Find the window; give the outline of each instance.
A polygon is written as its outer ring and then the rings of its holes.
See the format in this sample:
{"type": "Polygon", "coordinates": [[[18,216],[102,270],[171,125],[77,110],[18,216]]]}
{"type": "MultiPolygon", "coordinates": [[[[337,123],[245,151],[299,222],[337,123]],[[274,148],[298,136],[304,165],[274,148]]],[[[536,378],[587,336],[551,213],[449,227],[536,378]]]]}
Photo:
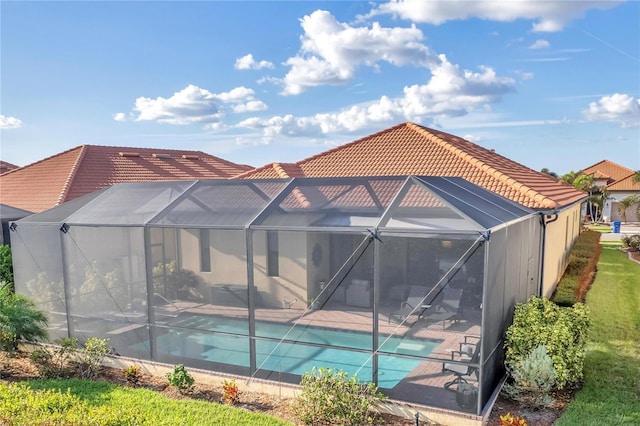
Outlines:
{"type": "Polygon", "coordinates": [[[200,229],[200,236],[199,240],[200,244],[200,272],[211,272],[210,242],[210,234],[208,229],[200,229]]]}
{"type": "Polygon", "coordinates": [[[275,231],[267,231],[267,275],[272,277],[279,276],[279,254],[278,233],[275,231]]]}

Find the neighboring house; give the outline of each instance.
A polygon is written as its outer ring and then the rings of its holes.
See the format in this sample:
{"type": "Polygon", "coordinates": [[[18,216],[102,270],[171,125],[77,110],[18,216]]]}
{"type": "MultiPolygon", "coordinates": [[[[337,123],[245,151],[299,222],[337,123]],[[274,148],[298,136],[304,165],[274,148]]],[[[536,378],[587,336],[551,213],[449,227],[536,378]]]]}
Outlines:
{"type": "MultiPolygon", "coordinates": [[[[603,160],[580,171],[579,173],[593,176],[595,185],[606,189],[608,196],[603,208],[603,216],[606,221],[620,221],[625,220],[619,210],[620,201],[630,196],[640,194],[640,183],[632,181],[635,171],[608,160],[603,160]]],[[[637,216],[636,212],[640,206],[637,204],[631,206],[627,209],[626,220],[631,221],[640,220],[637,216]]]]}
{"type": "Polygon", "coordinates": [[[32,214],[32,212],[12,207],[4,204],[0,204],[0,220],[2,228],[2,233],[0,236],[0,244],[10,244],[10,234],[9,230],[10,222],[21,219],[32,214]]]}
{"type": "Polygon", "coordinates": [[[200,151],[86,145],[82,145],[26,166],[14,169],[0,176],[0,202],[18,208],[34,212],[40,212],[117,183],[129,182],[165,181],[228,178],[251,169],[250,166],[236,164],[200,151]]]}
{"type": "Polygon", "coordinates": [[[459,137],[412,123],[404,123],[294,163],[273,163],[242,174],[238,178],[253,178],[320,177],[393,175],[450,176],[460,177],[520,204],[540,212],[543,223],[544,258],[541,274],[541,295],[550,296],[566,268],[569,251],[579,232],[581,202],[586,199],[587,194],[551,176],[536,171],[459,137]]]}
{"type": "Polygon", "coordinates": [[[8,171],[18,168],[19,167],[15,165],[4,161],[0,160],[0,174],[2,174],[8,171]]]}

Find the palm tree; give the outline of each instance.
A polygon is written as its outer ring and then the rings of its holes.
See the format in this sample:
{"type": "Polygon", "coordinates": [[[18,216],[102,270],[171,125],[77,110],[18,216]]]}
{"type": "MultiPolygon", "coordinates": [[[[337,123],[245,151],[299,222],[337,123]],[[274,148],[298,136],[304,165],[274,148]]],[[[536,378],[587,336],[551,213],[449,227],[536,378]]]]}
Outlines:
{"type": "Polygon", "coordinates": [[[635,172],[632,178],[632,182],[635,183],[640,183],[640,170],[639,170],[635,172]]]}
{"type": "Polygon", "coordinates": [[[573,182],[573,186],[578,189],[589,193],[589,197],[587,201],[589,208],[589,213],[592,221],[596,220],[593,207],[594,207],[594,203],[597,203],[597,198],[594,198],[594,192],[598,191],[595,185],[595,179],[590,175],[581,174],[576,176],[573,182]]]}
{"type": "Polygon", "coordinates": [[[563,181],[571,185],[573,185],[575,180],[578,175],[579,174],[573,171],[571,171],[567,173],[560,178],[563,181]]]}
{"type": "MultiPolygon", "coordinates": [[[[618,205],[618,209],[622,217],[624,222],[628,221],[626,217],[626,212],[632,205],[636,203],[640,203],[640,194],[635,194],[625,198],[620,201],[618,205]]],[[[640,204],[638,207],[637,215],[640,216],[640,204]]]]}
{"type": "Polygon", "coordinates": [[[33,341],[46,338],[48,321],[44,313],[38,309],[34,302],[29,299],[24,295],[12,292],[10,286],[5,284],[0,284],[0,350],[12,352],[17,348],[18,340],[22,340],[33,341]]]}

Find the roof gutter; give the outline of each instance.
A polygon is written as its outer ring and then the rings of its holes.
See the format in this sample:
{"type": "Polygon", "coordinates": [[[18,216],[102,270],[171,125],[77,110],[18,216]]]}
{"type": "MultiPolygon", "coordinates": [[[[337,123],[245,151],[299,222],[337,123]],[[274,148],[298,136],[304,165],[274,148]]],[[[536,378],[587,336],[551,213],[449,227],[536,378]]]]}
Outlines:
{"type": "Polygon", "coordinates": [[[544,255],[545,253],[547,225],[554,222],[558,220],[558,214],[556,209],[549,211],[545,211],[539,212],[540,218],[540,222],[542,226],[542,241],[540,251],[540,258],[541,262],[540,271],[540,276],[538,290],[538,296],[542,296],[544,277],[544,270],[545,262],[544,255]]]}

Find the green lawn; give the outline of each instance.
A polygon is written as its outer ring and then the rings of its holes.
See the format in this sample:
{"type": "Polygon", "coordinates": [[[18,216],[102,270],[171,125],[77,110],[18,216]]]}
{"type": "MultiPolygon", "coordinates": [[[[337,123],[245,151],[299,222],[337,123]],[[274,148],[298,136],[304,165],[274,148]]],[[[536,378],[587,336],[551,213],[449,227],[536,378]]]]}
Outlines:
{"type": "Polygon", "coordinates": [[[611,233],[612,229],[612,226],[608,225],[599,225],[594,224],[590,225],[586,225],[586,228],[592,230],[603,233],[611,233]]]}
{"type": "Polygon", "coordinates": [[[557,424],[561,426],[566,425],[640,425],[640,265],[628,260],[626,254],[619,251],[617,244],[604,244],[598,266],[597,275],[593,285],[587,296],[587,304],[590,308],[592,321],[585,363],[585,380],[583,389],[577,394],[557,424]]]}
{"type": "Polygon", "coordinates": [[[49,397],[45,402],[33,402],[34,398],[23,392],[15,391],[8,391],[0,385],[0,419],[12,418],[13,422],[1,424],[65,424],[147,425],[152,426],[169,425],[245,425],[286,426],[288,423],[278,419],[217,403],[193,400],[173,400],[153,391],[145,389],[136,389],[114,385],[105,382],[73,379],[74,380],[38,380],[25,382],[31,389],[60,391],[63,395],[59,397],[49,397]],[[57,414],[63,416],[68,423],[52,421],[57,414]],[[71,395],[65,399],[67,388],[71,395]],[[69,402],[68,398],[78,398],[69,402]],[[115,415],[116,420],[110,419],[115,415]]]}

